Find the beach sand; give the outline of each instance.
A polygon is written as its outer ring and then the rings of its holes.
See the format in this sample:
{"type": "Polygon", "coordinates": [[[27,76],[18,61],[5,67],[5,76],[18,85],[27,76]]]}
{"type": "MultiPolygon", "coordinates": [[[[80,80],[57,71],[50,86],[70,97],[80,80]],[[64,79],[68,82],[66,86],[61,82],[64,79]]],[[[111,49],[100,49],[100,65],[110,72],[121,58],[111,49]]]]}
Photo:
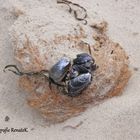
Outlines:
{"type": "Polygon", "coordinates": [[[0,112],[0,139],[7,140],[32,140],[79,140],[140,140],[140,94],[139,90],[140,86],[140,21],[140,0],[134,0],[133,1],[127,0],[110,0],[106,1],[98,0],[85,0],[87,1],[79,0],[73,0],[73,2],[78,3],[86,8],[89,16],[92,17],[93,21],[99,21],[103,20],[107,21],[109,25],[108,32],[109,37],[114,41],[120,43],[123,47],[129,56],[130,60],[130,66],[132,70],[132,76],[129,81],[122,95],[105,101],[99,105],[92,108],[90,108],[81,115],[71,119],[59,124],[48,126],[46,122],[40,115],[40,114],[33,109],[28,106],[26,102],[26,94],[19,88],[18,83],[18,77],[10,73],[4,73],[3,70],[4,66],[8,64],[15,63],[13,51],[12,46],[9,35],[9,30],[16,20],[24,10],[28,11],[33,5],[35,6],[49,4],[47,5],[53,6],[53,3],[56,3],[56,0],[0,0],[0,70],[0,112]],[[11,131],[12,128],[16,129],[27,128],[27,132],[9,132],[4,133],[4,129],[8,128],[11,131]],[[10,117],[8,120],[6,116],[10,117]]]}

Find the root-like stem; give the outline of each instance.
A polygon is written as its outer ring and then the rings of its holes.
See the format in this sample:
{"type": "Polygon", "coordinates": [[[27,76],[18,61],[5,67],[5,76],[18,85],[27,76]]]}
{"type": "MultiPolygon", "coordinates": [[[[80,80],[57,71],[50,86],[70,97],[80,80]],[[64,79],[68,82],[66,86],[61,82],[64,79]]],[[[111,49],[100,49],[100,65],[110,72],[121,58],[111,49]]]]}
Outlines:
{"type": "Polygon", "coordinates": [[[5,67],[3,71],[6,72],[6,68],[9,72],[10,71],[19,76],[27,75],[28,76],[36,76],[41,75],[47,77],[49,77],[45,74],[48,74],[48,70],[42,70],[38,72],[24,72],[20,71],[18,67],[15,65],[9,65],[5,66],[5,67]],[[10,68],[14,68],[16,70],[8,69],[10,68]]]}
{"type": "Polygon", "coordinates": [[[62,1],[57,0],[57,3],[60,4],[64,4],[68,6],[69,8],[69,13],[73,13],[71,12],[73,11],[75,19],[80,21],[84,21],[85,26],[87,23],[87,19],[86,21],[87,15],[87,10],[85,8],[80,5],[76,3],[70,2],[72,1],[64,0],[60,0],[62,1]],[[72,7],[70,6],[75,6],[81,9],[82,9],[83,13],[84,11],[84,15],[81,19],[78,15],[78,12],[76,10],[72,9],[72,7]]]}

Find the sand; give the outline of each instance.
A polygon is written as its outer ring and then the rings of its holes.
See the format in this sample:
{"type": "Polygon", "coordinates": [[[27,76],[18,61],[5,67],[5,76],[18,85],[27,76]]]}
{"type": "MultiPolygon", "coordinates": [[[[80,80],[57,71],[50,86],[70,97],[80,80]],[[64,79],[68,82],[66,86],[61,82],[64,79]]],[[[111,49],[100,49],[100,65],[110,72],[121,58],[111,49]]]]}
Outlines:
{"type": "Polygon", "coordinates": [[[99,140],[140,140],[140,96],[139,92],[140,84],[140,47],[139,49],[140,41],[140,0],[132,0],[134,1],[126,0],[121,1],[119,0],[107,0],[109,1],[95,0],[94,1],[88,0],[84,1],[80,0],[73,0],[76,2],[84,6],[87,10],[90,17],[93,17],[93,22],[96,21],[105,20],[109,23],[109,27],[108,34],[112,40],[120,43],[129,55],[130,59],[130,65],[133,74],[126,88],[121,96],[110,99],[99,105],[89,109],[81,115],[77,117],[71,119],[63,123],[55,125],[47,126],[46,122],[36,111],[29,107],[26,103],[26,94],[18,86],[18,77],[10,73],[3,73],[3,67],[8,64],[15,63],[11,42],[9,38],[9,29],[17,19],[19,15],[13,14],[13,12],[22,14],[22,10],[27,10],[33,5],[42,5],[48,4],[51,6],[57,1],[53,0],[48,0],[47,2],[44,0],[8,0],[4,1],[0,0],[0,54],[1,58],[0,63],[0,99],[1,97],[0,108],[1,112],[0,115],[0,139],[7,140],[30,139],[40,140],[38,139],[47,140],[86,140],[99,140]],[[23,128],[27,128],[27,132],[8,132],[5,134],[1,129],[5,129],[6,127],[9,129],[13,128],[18,129],[23,128]],[[5,121],[5,116],[9,116],[9,120],[5,121]],[[77,128],[69,127],[65,126],[77,126],[77,128]],[[16,12],[20,9],[22,9],[21,12],[16,12]]]}

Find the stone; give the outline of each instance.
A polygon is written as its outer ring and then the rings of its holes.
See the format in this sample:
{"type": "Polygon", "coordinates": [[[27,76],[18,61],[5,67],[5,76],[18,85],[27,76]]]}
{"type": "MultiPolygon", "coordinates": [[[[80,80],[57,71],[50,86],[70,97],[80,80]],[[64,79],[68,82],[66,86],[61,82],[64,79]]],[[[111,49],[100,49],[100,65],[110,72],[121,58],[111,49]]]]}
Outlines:
{"type": "Polygon", "coordinates": [[[41,76],[24,76],[20,77],[19,82],[20,87],[29,93],[27,99],[29,105],[34,108],[38,110],[49,122],[54,123],[62,122],[70,118],[78,115],[85,111],[86,109],[99,103],[105,99],[116,96],[121,94],[131,75],[131,73],[128,66],[129,64],[128,56],[120,45],[110,40],[106,33],[107,27],[107,23],[103,22],[99,24],[85,25],[78,21],[67,12],[61,9],[57,4],[52,7],[48,6],[41,7],[43,6],[33,7],[29,11],[28,9],[28,13],[20,15],[10,30],[11,39],[13,46],[16,60],[20,65],[22,71],[31,72],[37,72],[41,70],[49,70],[61,57],[66,56],[72,60],[80,53],[90,53],[87,44],[91,45],[90,46],[92,55],[96,63],[99,67],[93,74],[93,80],[87,89],[83,91],[82,95],[73,98],[65,95],[57,89],[56,85],[52,85],[52,89],[49,88],[49,82],[44,80],[46,79],[41,76]]]}

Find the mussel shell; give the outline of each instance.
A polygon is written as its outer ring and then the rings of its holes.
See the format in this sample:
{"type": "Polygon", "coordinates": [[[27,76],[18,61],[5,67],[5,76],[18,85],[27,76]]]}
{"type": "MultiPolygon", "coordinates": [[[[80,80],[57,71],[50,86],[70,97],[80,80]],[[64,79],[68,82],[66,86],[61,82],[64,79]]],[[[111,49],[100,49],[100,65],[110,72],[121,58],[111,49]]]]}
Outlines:
{"type": "Polygon", "coordinates": [[[62,81],[62,80],[66,75],[71,65],[71,63],[69,59],[65,57],[61,58],[55,65],[53,65],[49,72],[49,76],[54,82],[58,83],[62,81]]]}
{"type": "Polygon", "coordinates": [[[70,72],[70,79],[74,78],[81,74],[88,73],[89,71],[85,66],[79,65],[73,65],[70,72]]]}
{"type": "Polygon", "coordinates": [[[80,64],[78,65],[83,64],[84,64],[88,62],[90,62],[94,63],[95,62],[93,58],[91,58],[93,57],[86,53],[80,53],[82,54],[78,54],[77,56],[78,57],[74,59],[73,62],[75,64],[80,64]]]}
{"type": "Polygon", "coordinates": [[[91,83],[92,77],[90,73],[85,73],[87,74],[82,74],[73,79],[71,79],[68,83],[68,95],[72,97],[79,95],[80,95],[83,90],[91,83]]]}
{"type": "Polygon", "coordinates": [[[77,69],[77,65],[74,66],[73,65],[69,73],[70,80],[71,79],[72,79],[78,76],[79,74],[79,70],[77,69]]]}

